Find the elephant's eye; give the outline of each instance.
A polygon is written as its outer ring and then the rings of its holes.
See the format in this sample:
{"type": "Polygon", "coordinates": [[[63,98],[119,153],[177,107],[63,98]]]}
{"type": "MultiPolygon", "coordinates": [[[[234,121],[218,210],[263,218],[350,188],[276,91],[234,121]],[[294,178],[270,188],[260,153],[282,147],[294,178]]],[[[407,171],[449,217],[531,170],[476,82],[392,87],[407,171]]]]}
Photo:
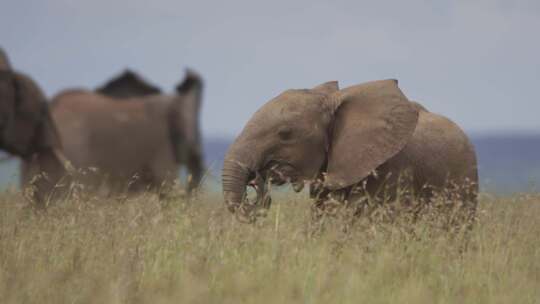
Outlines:
{"type": "Polygon", "coordinates": [[[284,141],[288,141],[288,140],[292,139],[293,132],[292,131],[290,128],[280,128],[278,132],[280,139],[284,141]]]}

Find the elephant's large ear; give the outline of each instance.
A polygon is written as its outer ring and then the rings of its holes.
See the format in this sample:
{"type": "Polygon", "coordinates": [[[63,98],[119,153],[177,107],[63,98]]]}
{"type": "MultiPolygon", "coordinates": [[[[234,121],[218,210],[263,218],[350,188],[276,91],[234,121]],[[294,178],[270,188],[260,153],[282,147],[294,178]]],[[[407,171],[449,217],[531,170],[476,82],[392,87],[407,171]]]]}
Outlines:
{"type": "Polygon", "coordinates": [[[415,129],[418,118],[418,110],[411,105],[399,88],[396,80],[383,80],[366,83],[347,88],[336,93],[330,99],[337,107],[334,117],[333,134],[328,157],[327,176],[324,185],[330,189],[342,188],[361,181],[380,165],[400,151],[408,141],[415,129]]]}
{"type": "Polygon", "coordinates": [[[321,84],[311,89],[313,91],[325,94],[331,94],[337,92],[339,89],[339,85],[337,81],[330,81],[321,84]]]}

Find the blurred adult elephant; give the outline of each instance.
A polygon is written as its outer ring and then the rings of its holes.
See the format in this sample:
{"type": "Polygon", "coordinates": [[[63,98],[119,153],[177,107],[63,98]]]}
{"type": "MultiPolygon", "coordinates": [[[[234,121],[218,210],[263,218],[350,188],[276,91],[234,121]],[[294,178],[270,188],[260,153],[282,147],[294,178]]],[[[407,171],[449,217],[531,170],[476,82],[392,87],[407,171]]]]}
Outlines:
{"type": "Polygon", "coordinates": [[[266,187],[268,182],[278,185],[291,182],[295,191],[301,191],[305,181],[310,183],[312,196],[318,208],[324,208],[327,201],[353,202],[366,195],[374,199],[396,199],[399,190],[409,186],[418,200],[429,200],[438,192],[451,188],[470,210],[475,210],[478,182],[475,151],[467,137],[456,124],[444,117],[430,112],[417,103],[410,102],[400,90],[396,80],[381,80],[366,83],[339,90],[337,82],[328,82],[311,89],[285,91],[267,103],[253,115],[229,149],[224,162],[222,183],[225,203],[229,210],[244,219],[253,220],[256,210],[262,206],[268,207],[270,202],[266,187]],[[253,185],[258,193],[256,202],[250,202],[246,197],[247,185],[253,185]]]}
{"type": "Polygon", "coordinates": [[[161,89],[156,86],[149,83],[144,79],[133,71],[126,69],[123,73],[113,78],[103,85],[97,88],[96,92],[112,97],[119,98],[119,100],[129,100],[128,97],[140,97],[158,94],[161,94],[161,89]]]}
{"type": "Polygon", "coordinates": [[[49,112],[47,100],[38,85],[28,76],[12,69],[5,52],[0,49],[0,149],[4,150],[13,155],[20,157],[22,161],[22,166],[32,166],[36,172],[46,172],[46,175],[42,175],[31,180],[29,175],[25,174],[21,176],[23,186],[31,185],[35,187],[32,196],[36,202],[43,204],[54,191],[57,184],[66,173],[64,166],[65,159],[61,151],[61,143],[55,125],[52,120],[49,112]]]}
{"type": "Polygon", "coordinates": [[[200,145],[199,122],[199,112],[203,86],[202,80],[194,71],[187,71],[185,78],[176,88],[175,95],[153,95],[145,97],[135,97],[125,102],[90,91],[72,90],[62,92],[53,99],[51,114],[58,128],[66,156],[75,168],[88,171],[83,174],[79,174],[78,179],[89,189],[105,189],[107,194],[127,191],[131,192],[152,189],[163,190],[169,188],[178,176],[178,171],[181,164],[186,164],[191,177],[188,181],[187,191],[191,192],[200,183],[203,172],[202,150],[200,145]],[[93,167],[97,170],[85,170],[93,167]]]}
{"type": "MultiPolygon", "coordinates": [[[[202,175],[203,166],[202,149],[202,142],[199,127],[199,117],[202,89],[202,82],[199,76],[195,72],[188,69],[187,73],[192,76],[187,78],[184,87],[195,85],[200,87],[195,88],[193,97],[199,102],[190,103],[186,103],[181,110],[184,117],[182,119],[186,123],[179,128],[185,128],[185,130],[173,130],[171,131],[190,138],[190,142],[184,142],[190,147],[182,147],[188,150],[189,159],[183,162],[188,166],[190,173],[193,178],[192,183],[188,188],[189,191],[199,182],[202,175]]],[[[112,97],[119,101],[123,101],[138,100],[131,97],[145,97],[162,94],[162,90],[157,86],[148,82],[147,80],[130,69],[126,70],[114,77],[94,91],[112,97]]]]}

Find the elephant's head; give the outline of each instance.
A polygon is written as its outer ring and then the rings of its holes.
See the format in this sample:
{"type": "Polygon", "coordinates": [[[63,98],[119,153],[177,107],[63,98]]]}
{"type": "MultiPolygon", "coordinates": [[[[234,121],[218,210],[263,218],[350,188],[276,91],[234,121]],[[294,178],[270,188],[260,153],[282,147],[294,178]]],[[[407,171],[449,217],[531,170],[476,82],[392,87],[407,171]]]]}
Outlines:
{"type": "Polygon", "coordinates": [[[376,168],[402,149],[414,131],[418,118],[418,113],[398,87],[396,80],[382,80],[362,84],[339,90],[337,82],[328,82],[311,89],[286,91],[267,103],[252,116],[241,133],[230,147],[224,161],[222,185],[226,205],[231,212],[236,212],[243,216],[252,217],[254,209],[261,204],[267,206],[264,185],[269,182],[278,185],[290,182],[296,191],[300,191],[306,181],[312,181],[324,175],[323,185],[324,189],[333,190],[343,188],[359,182],[365,178],[376,168]],[[246,188],[250,184],[258,189],[257,202],[251,203],[246,200],[246,188]]]}
{"type": "Polygon", "coordinates": [[[0,148],[10,153],[25,158],[44,149],[51,148],[60,148],[60,142],[53,122],[50,116],[45,96],[41,90],[34,81],[27,76],[18,72],[12,70],[8,62],[6,54],[0,51],[0,148]]]}
{"type": "Polygon", "coordinates": [[[112,97],[119,98],[139,97],[151,95],[160,94],[161,90],[157,87],[151,84],[131,70],[126,69],[123,73],[110,80],[102,86],[96,89],[96,92],[112,97]]]}

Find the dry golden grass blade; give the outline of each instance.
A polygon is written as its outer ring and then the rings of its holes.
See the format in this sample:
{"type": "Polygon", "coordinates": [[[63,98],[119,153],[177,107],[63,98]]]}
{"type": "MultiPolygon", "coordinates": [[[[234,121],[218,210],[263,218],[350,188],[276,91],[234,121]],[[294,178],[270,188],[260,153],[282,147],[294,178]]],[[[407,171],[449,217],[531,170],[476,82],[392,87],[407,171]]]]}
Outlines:
{"type": "Polygon", "coordinates": [[[468,235],[442,229],[437,216],[426,216],[414,223],[405,215],[389,218],[382,209],[380,217],[359,220],[345,229],[344,217],[329,217],[314,233],[309,200],[296,196],[278,196],[268,216],[251,225],[241,224],[222,206],[221,197],[201,194],[196,200],[188,203],[179,198],[163,203],[152,195],[145,195],[119,203],[115,200],[79,199],[52,204],[46,212],[37,212],[25,206],[24,198],[6,191],[0,200],[0,303],[538,303],[540,296],[540,194],[526,194],[503,198],[482,195],[476,225],[468,235]]]}

